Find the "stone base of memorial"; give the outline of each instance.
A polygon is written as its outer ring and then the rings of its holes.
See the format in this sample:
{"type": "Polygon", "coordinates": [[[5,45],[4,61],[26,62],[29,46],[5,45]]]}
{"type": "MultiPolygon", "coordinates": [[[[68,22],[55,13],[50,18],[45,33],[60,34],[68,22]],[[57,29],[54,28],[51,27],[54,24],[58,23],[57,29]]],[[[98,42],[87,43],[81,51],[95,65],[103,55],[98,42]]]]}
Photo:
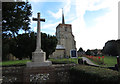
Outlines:
{"type": "Polygon", "coordinates": [[[36,52],[38,51],[32,53],[32,62],[28,62],[27,65],[27,67],[37,67],[48,66],[52,65],[52,62],[50,61],[45,61],[46,57],[45,59],[46,53],[44,52],[36,52]]]}

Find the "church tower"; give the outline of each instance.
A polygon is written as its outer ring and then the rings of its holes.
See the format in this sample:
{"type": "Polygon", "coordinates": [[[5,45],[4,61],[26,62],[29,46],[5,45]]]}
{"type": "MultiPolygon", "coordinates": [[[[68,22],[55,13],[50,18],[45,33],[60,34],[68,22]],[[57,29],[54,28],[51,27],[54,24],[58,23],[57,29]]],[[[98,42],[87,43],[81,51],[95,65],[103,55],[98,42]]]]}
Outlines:
{"type": "Polygon", "coordinates": [[[62,24],[59,24],[56,28],[56,36],[58,40],[58,45],[60,45],[64,47],[65,49],[65,56],[70,56],[70,52],[72,49],[76,49],[76,41],[74,39],[74,35],[72,33],[72,25],[70,24],[65,24],[64,13],[62,8],[62,24]]]}
{"type": "Polygon", "coordinates": [[[50,58],[60,58],[69,57],[70,55],[71,50],[76,50],[76,41],[74,39],[74,35],[72,33],[72,25],[70,24],[65,24],[65,21],[63,9],[62,10],[62,23],[59,24],[56,28],[56,37],[58,41],[55,52],[51,55],[50,54],[50,58]]]}

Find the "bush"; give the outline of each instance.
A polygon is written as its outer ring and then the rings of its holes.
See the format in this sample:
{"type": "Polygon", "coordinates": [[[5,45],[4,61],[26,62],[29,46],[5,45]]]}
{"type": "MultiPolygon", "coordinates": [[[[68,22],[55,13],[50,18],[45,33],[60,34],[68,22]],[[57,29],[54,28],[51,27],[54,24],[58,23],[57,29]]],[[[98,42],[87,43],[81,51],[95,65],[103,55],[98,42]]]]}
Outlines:
{"type": "MultiPolygon", "coordinates": [[[[58,59],[52,58],[54,59],[48,59],[53,62],[51,63],[54,64],[68,64],[73,63],[78,64],[78,58],[67,58],[69,59],[65,58],[58,59]]],[[[81,58],[79,57],[79,59],[83,59],[81,58]]]]}
{"type": "Polygon", "coordinates": [[[94,83],[99,83],[103,84],[107,83],[108,84],[108,83],[111,84],[116,84],[120,81],[118,81],[120,78],[120,73],[119,72],[104,68],[96,67],[82,65],[79,65],[72,67],[70,71],[70,72],[73,82],[77,82],[82,83],[80,82],[89,83],[87,82],[94,83]]]}

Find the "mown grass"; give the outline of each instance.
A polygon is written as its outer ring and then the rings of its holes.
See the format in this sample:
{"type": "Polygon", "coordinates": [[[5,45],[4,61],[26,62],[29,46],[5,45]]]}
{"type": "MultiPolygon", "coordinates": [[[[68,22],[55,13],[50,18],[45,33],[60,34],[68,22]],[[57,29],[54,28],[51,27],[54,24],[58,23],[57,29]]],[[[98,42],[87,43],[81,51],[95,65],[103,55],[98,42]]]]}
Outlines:
{"type": "Polygon", "coordinates": [[[0,65],[4,66],[11,65],[20,65],[25,64],[31,60],[16,60],[14,61],[6,61],[0,62],[0,65]]]}
{"type": "MultiPolygon", "coordinates": [[[[64,58],[60,59],[47,59],[51,61],[52,61],[53,65],[54,63],[58,64],[56,63],[61,64],[65,64],[74,63],[78,64],[78,58],[72,58],[66,59],[68,58],[64,58]]],[[[21,65],[25,64],[30,61],[32,60],[16,60],[14,61],[6,61],[0,62],[0,67],[2,65],[3,66],[16,65],[21,65]]],[[[80,60],[80,57],[79,58],[80,60]]]]}
{"type": "MultiPolygon", "coordinates": [[[[116,63],[117,65],[117,58],[114,56],[104,56],[104,64],[100,64],[92,59],[90,59],[93,63],[99,65],[103,67],[108,67],[115,66],[116,63]]],[[[101,60],[102,62],[102,59],[101,60]]]]}
{"type": "Polygon", "coordinates": [[[104,56],[104,64],[107,66],[115,66],[116,63],[117,65],[117,58],[112,56],[104,56]]]}

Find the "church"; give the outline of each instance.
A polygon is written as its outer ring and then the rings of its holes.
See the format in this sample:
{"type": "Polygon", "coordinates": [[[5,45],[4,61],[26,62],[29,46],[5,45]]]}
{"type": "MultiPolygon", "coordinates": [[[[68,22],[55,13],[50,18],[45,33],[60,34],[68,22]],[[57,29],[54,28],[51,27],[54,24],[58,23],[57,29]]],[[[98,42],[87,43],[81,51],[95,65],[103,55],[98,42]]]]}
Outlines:
{"type": "Polygon", "coordinates": [[[63,58],[71,56],[70,55],[71,50],[76,50],[76,42],[74,38],[74,35],[72,33],[72,25],[70,24],[65,24],[64,14],[62,10],[62,23],[59,24],[56,28],[56,37],[58,41],[55,52],[53,52],[53,54],[49,57],[52,58],[63,58]]]}

